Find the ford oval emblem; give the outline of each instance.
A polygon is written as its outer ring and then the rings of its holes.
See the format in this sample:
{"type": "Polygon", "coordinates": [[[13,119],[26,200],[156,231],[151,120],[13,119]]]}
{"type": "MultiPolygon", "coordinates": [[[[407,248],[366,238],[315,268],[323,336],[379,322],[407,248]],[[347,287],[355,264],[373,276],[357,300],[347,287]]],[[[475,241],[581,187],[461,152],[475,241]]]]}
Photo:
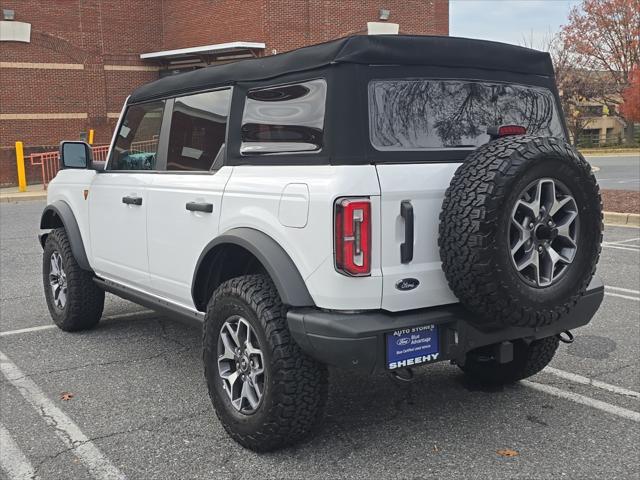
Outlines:
{"type": "Polygon", "coordinates": [[[398,281],[395,285],[396,289],[403,291],[413,290],[414,289],[418,286],[420,282],[417,279],[413,278],[406,278],[398,281]]]}

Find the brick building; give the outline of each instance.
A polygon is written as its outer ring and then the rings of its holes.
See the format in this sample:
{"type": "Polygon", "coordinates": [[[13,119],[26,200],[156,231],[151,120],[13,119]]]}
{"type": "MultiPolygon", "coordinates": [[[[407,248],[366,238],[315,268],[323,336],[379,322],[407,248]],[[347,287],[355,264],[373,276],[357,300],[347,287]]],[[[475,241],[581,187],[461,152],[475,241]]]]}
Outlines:
{"type": "MultiPolygon", "coordinates": [[[[0,185],[16,184],[14,141],[24,141],[26,153],[55,149],[60,139],[76,139],[93,128],[95,132],[94,144],[108,143],[124,100],[134,87],[162,76],[218,62],[254,56],[270,55],[352,34],[367,33],[367,22],[384,20],[399,24],[400,33],[448,35],[449,0],[87,0],[3,0],[0,27],[0,185]]],[[[39,182],[39,171],[26,165],[30,182],[39,182]]]]}

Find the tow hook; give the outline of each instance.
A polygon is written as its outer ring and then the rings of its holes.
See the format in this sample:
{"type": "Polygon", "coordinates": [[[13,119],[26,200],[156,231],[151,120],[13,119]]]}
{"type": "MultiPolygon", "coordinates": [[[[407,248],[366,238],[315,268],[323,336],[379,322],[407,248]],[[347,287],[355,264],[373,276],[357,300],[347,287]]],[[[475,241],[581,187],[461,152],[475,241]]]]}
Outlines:
{"type": "Polygon", "coordinates": [[[407,367],[396,370],[390,372],[390,376],[396,381],[403,383],[407,383],[411,382],[415,380],[413,371],[410,367],[407,367]],[[405,373],[399,373],[403,371],[405,373]]]}
{"type": "Polygon", "coordinates": [[[557,336],[561,342],[566,344],[570,344],[574,342],[574,335],[568,330],[565,331],[560,333],[557,336]]]}

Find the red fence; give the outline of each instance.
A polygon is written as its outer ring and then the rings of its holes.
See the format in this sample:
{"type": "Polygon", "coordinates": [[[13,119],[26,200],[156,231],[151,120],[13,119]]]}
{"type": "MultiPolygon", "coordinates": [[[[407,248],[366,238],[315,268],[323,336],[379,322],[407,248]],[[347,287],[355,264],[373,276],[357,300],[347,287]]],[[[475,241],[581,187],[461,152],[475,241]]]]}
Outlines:
{"type": "MultiPolygon", "coordinates": [[[[59,151],[53,151],[55,152],[34,153],[29,156],[30,161],[32,166],[40,166],[43,184],[43,188],[46,189],[49,183],[55,176],[60,168],[59,151]]],[[[93,146],[92,148],[94,161],[106,161],[109,145],[93,146]]]]}
{"type": "MultiPolygon", "coordinates": [[[[59,151],[54,152],[34,153],[29,156],[30,160],[32,166],[41,166],[42,174],[43,188],[46,189],[49,183],[55,176],[60,168],[59,151]]],[[[152,140],[145,140],[131,143],[130,150],[133,153],[140,153],[155,152],[157,149],[158,139],[155,135],[152,140]]],[[[109,145],[92,146],[93,161],[106,162],[109,149],[109,145]]]]}

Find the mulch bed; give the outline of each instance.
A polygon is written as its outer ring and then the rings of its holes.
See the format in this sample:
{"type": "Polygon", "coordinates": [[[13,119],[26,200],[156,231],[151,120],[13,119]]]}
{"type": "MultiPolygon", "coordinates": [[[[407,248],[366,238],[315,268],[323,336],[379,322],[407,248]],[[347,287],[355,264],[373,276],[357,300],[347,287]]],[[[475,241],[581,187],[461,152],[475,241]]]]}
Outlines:
{"type": "Polygon", "coordinates": [[[604,207],[604,211],[626,213],[631,213],[640,214],[640,192],[636,191],[614,190],[602,190],[601,193],[604,207]]]}

